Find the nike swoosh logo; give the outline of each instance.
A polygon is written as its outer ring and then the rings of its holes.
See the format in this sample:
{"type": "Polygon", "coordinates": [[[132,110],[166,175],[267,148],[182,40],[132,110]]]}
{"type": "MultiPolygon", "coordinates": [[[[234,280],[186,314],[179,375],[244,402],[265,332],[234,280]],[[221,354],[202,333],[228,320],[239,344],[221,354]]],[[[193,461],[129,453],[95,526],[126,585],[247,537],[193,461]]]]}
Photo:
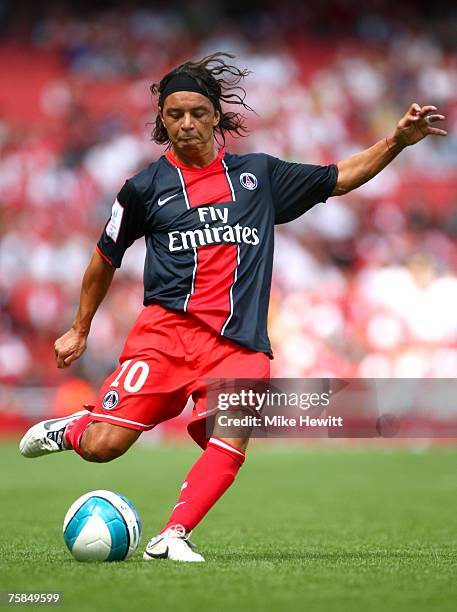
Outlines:
{"type": "Polygon", "coordinates": [[[185,501],[177,503],[173,508],[172,511],[178,507],[179,506],[186,503],[185,501]]]}
{"type": "Polygon", "coordinates": [[[168,546],[166,546],[165,551],[161,553],[154,553],[146,549],[146,553],[149,557],[157,559],[167,559],[168,557],[168,546]]]}
{"type": "Polygon", "coordinates": [[[51,425],[53,425],[53,424],[63,420],[62,418],[56,418],[58,419],[49,420],[42,424],[46,430],[49,430],[51,425]]]}
{"type": "Polygon", "coordinates": [[[177,197],[178,194],[173,194],[173,195],[163,199],[159,198],[158,201],[158,206],[162,206],[172,199],[176,197],[177,197]]]}

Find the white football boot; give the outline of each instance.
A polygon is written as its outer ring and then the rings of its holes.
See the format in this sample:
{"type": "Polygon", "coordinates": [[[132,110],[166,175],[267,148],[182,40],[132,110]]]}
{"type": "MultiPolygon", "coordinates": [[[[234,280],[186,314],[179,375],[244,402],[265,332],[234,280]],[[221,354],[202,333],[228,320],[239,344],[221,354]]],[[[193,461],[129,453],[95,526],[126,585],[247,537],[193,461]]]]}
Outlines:
{"type": "Polygon", "coordinates": [[[150,540],[143,555],[143,560],[163,559],[167,559],[184,562],[205,562],[205,558],[191,549],[195,546],[188,540],[190,534],[186,534],[185,530],[180,524],[169,529],[150,540]]]}
{"type": "Polygon", "coordinates": [[[88,410],[82,410],[66,417],[47,420],[41,422],[31,427],[22,438],[19,445],[19,450],[24,457],[33,458],[48,454],[69,450],[65,444],[64,437],[65,428],[71,422],[89,412],[88,410]]]}

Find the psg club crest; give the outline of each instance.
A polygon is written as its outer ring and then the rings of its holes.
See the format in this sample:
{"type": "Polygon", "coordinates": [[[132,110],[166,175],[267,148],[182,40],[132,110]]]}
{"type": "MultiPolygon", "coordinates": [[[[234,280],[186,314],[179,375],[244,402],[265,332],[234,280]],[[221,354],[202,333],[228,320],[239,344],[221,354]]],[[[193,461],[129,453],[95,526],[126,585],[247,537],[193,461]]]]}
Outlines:
{"type": "Polygon", "coordinates": [[[240,176],[240,182],[242,186],[243,187],[248,190],[254,190],[256,189],[258,185],[258,181],[255,175],[251,173],[242,173],[240,176]]]}
{"type": "Polygon", "coordinates": [[[118,405],[119,401],[119,395],[117,391],[115,390],[109,390],[104,396],[102,400],[102,405],[103,409],[108,410],[112,410],[118,405]]]}

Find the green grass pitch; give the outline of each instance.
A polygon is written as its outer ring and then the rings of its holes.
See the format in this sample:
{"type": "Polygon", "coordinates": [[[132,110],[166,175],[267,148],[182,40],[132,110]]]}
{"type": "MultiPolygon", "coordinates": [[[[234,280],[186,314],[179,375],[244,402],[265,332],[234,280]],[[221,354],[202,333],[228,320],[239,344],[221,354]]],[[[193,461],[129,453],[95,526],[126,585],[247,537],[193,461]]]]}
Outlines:
{"type": "Polygon", "coordinates": [[[206,556],[207,564],[184,565],[165,561],[144,563],[140,557],[147,540],[158,532],[175,501],[181,482],[199,450],[187,446],[149,447],[138,445],[112,464],[87,464],[72,453],[32,460],[22,459],[12,444],[0,446],[1,483],[0,591],[61,591],[64,595],[63,611],[165,610],[206,611],[212,610],[255,611],[285,610],[334,611],[455,611],[457,604],[457,449],[394,450],[330,447],[280,446],[269,443],[252,447],[236,483],[193,534],[199,550],[206,556]],[[61,532],[62,520],[70,504],[81,494],[100,487],[121,492],[133,500],[143,520],[143,540],[131,561],[118,563],[81,564],[73,560],[65,548],[61,532]]]}

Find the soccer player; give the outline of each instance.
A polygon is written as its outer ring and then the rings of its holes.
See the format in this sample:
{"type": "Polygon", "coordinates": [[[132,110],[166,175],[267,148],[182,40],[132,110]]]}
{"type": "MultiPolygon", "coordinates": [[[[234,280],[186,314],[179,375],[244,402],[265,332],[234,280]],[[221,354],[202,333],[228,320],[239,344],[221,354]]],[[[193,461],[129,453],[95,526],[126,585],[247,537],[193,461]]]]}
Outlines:
{"type": "Polygon", "coordinates": [[[121,456],[143,432],[181,413],[190,395],[196,404],[187,431],[204,450],[183,483],[179,498],[160,534],[149,541],[143,559],[167,558],[180,561],[204,561],[192,548],[187,537],[232,483],[244,461],[248,435],[229,439],[216,425],[212,432],[208,425],[216,407],[207,404],[206,378],[269,378],[271,349],[267,334],[267,315],[272,270],[274,225],[292,221],[318,203],[353,190],[375,176],[405,148],[430,135],[446,135],[445,131],[432,125],[444,119],[434,106],[412,104],[391,134],[368,149],[334,165],[325,166],[289,163],[262,153],[233,156],[217,145],[226,133],[245,134],[243,116],[226,108],[235,103],[247,108],[240,82],[248,73],[228,63],[229,54],[217,53],[196,62],[187,62],[171,71],[150,88],[158,97],[158,111],[152,139],[167,146],[165,155],[125,182],[114,203],[111,214],[83,278],[79,307],[72,328],[54,343],[58,368],[66,368],[83,354],[93,318],[128,247],[139,237],[145,237],[147,249],[144,273],[144,307],[127,337],[118,369],[107,377],[101,388],[96,405],[67,417],[40,422],[25,433],[19,449],[26,458],[72,449],[88,461],[107,462],[121,456]]]}

